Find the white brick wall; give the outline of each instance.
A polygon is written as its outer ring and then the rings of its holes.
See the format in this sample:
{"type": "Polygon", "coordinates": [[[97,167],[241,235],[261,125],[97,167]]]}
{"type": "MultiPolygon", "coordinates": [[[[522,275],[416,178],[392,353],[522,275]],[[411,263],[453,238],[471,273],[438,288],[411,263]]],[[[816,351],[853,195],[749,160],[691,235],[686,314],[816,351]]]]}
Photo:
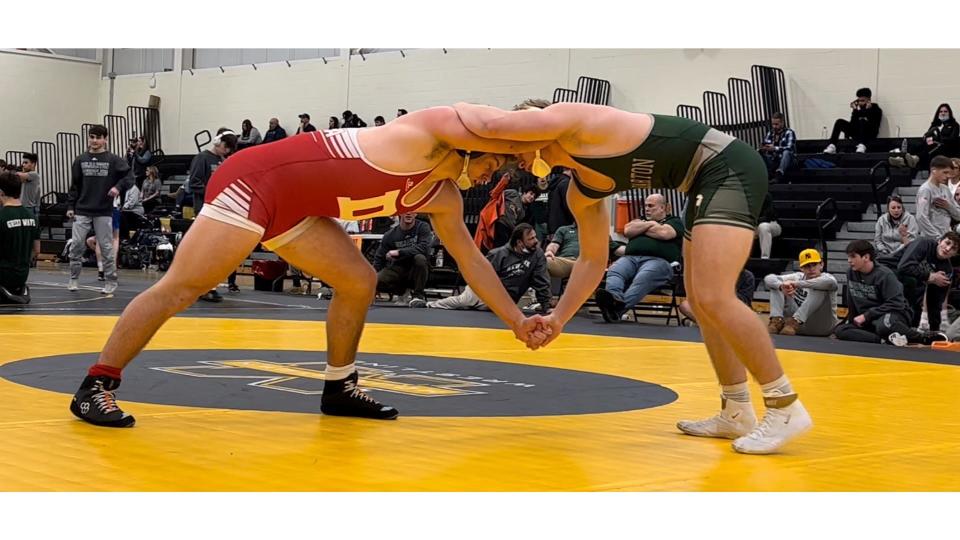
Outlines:
{"type": "Polygon", "coordinates": [[[55,141],[56,132],[79,132],[81,124],[96,117],[100,78],[100,65],[9,53],[0,53],[0,72],[2,79],[0,86],[0,158],[9,150],[29,151],[31,143],[36,140],[55,141]]]}
{"type": "MultiPolygon", "coordinates": [[[[124,114],[127,105],[146,105],[149,94],[160,95],[164,145],[167,153],[194,152],[193,133],[226,125],[237,130],[246,117],[264,133],[269,118],[276,115],[290,134],[297,129],[297,114],[309,111],[317,128],[326,127],[326,118],[350,108],[371,125],[376,114],[392,119],[398,106],[409,110],[466,100],[508,107],[527,96],[551,97],[556,87],[574,87],[581,74],[612,82],[611,104],[629,110],[673,114],[678,104],[701,104],[704,90],[726,91],[728,77],[749,78],[753,63],[781,67],[786,73],[792,123],[801,138],[816,138],[839,117],[849,117],[849,103],[858,87],[869,86],[886,114],[880,135],[894,136],[899,125],[904,135],[919,136],[926,130],[937,104],[944,101],[960,107],[960,72],[952,68],[960,54],[955,50],[805,49],[666,49],[662,50],[586,49],[448,49],[426,49],[375,54],[347,59],[313,60],[259,65],[256,71],[249,65],[189,72],[156,74],[157,88],[148,88],[149,75],[122,77],[115,80],[114,113],[124,114]]],[[[97,81],[98,67],[0,54],[0,68],[26,84],[4,86],[0,92],[5,128],[0,136],[0,149],[10,149],[37,139],[49,139],[60,129],[77,130],[82,122],[95,120],[107,112],[108,81],[97,81]]]]}

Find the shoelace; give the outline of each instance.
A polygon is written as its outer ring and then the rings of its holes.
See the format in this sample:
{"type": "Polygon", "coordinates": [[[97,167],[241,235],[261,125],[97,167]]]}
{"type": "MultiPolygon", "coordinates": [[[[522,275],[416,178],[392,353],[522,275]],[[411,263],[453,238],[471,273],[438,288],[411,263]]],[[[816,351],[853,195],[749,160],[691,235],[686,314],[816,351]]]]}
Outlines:
{"type": "Polygon", "coordinates": [[[352,381],[347,381],[345,387],[345,391],[350,392],[350,396],[372,404],[377,404],[377,402],[364,392],[352,381]]]}
{"type": "Polygon", "coordinates": [[[103,389],[102,385],[98,385],[99,391],[92,396],[92,401],[95,403],[102,414],[109,414],[116,411],[120,411],[120,409],[117,405],[114,393],[103,389]]]}
{"type": "Polygon", "coordinates": [[[773,426],[775,414],[768,410],[760,423],[748,436],[753,439],[759,439],[766,436],[767,431],[773,426]]]}

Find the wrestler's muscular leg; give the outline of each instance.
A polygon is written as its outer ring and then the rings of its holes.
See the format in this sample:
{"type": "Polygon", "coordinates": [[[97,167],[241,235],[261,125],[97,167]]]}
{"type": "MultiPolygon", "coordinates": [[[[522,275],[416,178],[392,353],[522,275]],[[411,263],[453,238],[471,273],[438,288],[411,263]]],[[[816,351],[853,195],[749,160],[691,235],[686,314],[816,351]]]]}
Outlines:
{"type": "Polygon", "coordinates": [[[169,318],[192,305],[198,297],[208,291],[238,267],[259,243],[261,235],[243,228],[223,223],[201,215],[193,224],[179,246],[171,267],[157,283],[139,295],[128,305],[117,322],[99,358],[99,364],[119,369],[124,368],[146,345],[156,332],[169,318]]]}
{"type": "Polygon", "coordinates": [[[749,255],[754,233],[748,229],[714,224],[701,224],[695,228],[692,241],[686,247],[685,272],[688,276],[688,294],[704,335],[716,373],[721,384],[728,385],[745,382],[744,365],[760,384],[766,384],[782,376],[783,372],[769,335],[756,314],[736,297],[735,290],[736,281],[749,255]]]}
{"type": "Polygon", "coordinates": [[[332,287],[335,293],[329,307],[326,326],[327,330],[327,360],[329,365],[335,367],[345,366],[354,362],[366,315],[375,294],[376,284],[376,273],[349,237],[337,223],[327,218],[317,218],[311,227],[291,242],[276,249],[277,254],[292,265],[321,280],[332,287]]]}

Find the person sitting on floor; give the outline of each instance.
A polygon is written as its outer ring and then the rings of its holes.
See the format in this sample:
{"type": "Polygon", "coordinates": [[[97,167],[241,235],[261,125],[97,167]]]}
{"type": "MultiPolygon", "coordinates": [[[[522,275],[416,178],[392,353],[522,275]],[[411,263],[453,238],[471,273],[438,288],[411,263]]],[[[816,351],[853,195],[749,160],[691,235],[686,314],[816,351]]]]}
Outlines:
{"type": "Polygon", "coordinates": [[[40,250],[39,229],[37,220],[32,211],[22,206],[20,199],[22,184],[16,173],[9,171],[0,171],[0,236],[0,303],[29,303],[29,292],[26,284],[32,262],[39,256],[40,250]]]}
{"type": "Polygon", "coordinates": [[[771,334],[789,335],[828,336],[838,323],[836,293],[838,286],[837,280],[830,274],[823,271],[824,267],[820,253],[815,249],[805,249],[799,255],[800,272],[785,273],[780,275],[770,274],[765,277],[765,284],[770,292],[770,316],[768,329],[771,334]]]}
{"type": "MultiPolygon", "coordinates": [[[[535,291],[540,313],[548,313],[551,296],[545,256],[540,248],[536,232],[530,224],[522,223],[515,228],[508,244],[491,250],[486,256],[502,282],[505,289],[514,302],[518,302],[531,286],[535,291]]],[[[428,303],[428,308],[447,309],[485,309],[485,305],[468,284],[461,294],[428,303]]]]}
{"type": "Polygon", "coordinates": [[[903,287],[892,270],[875,262],[876,250],[868,240],[853,240],[846,248],[848,262],[846,303],[848,310],[846,321],[836,327],[833,334],[840,340],[874,343],[889,343],[899,347],[912,343],[929,344],[933,342],[946,340],[946,336],[940,333],[922,332],[910,326],[910,309],[903,294],[903,287]]]}

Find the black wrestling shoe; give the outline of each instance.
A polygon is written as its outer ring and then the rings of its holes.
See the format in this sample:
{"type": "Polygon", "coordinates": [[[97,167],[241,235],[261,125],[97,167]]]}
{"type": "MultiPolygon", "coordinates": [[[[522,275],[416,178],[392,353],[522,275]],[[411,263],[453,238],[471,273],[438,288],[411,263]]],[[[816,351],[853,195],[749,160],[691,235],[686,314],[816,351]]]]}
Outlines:
{"type": "Polygon", "coordinates": [[[397,418],[399,412],[395,408],[383,405],[372,398],[360,389],[358,385],[358,374],[355,370],[351,375],[344,379],[335,381],[325,381],[321,402],[321,410],[323,414],[335,416],[347,416],[388,420],[397,418]]]}
{"type": "Polygon", "coordinates": [[[118,380],[103,376],[93,377],[87,376],[71,402],[70,409],[73,414],[84,421],[98,426],[109,427],[132,427],[136,419],[131,415],[125,413],[118,407],[113,391],[119,384],[118,380]]]}
{"type": "Polygon", "coordinates": [[[104,271],[98,271],[98,275],[97,279],[102,282],[106,280],[105,279],[104,271]]]}
{"type": "Polygon", "coordinates": [[[617,298],[609,291],[601,288],[595,292],[595,299],[605,322],[612,323],[620,322],[622,313],[625,309],[625,303],[617,298]]]}

